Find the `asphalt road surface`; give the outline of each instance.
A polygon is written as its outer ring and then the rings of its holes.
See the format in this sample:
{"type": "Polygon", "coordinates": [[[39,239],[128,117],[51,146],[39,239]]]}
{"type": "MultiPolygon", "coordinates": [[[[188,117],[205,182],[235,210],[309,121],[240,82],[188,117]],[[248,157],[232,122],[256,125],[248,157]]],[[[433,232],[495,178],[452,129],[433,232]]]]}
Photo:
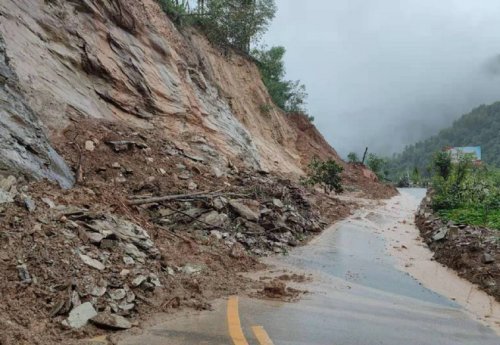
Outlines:
{"type": "Polygon", "coordinates": [[[215,302],[213,311],[197,313],[193,312],[160,322],[138,335],[122,338],[119,345],[183,345],[194,344],[213,345],[218,344],[251,345],[427,345],[500,345],[500,339],[492,328],[479,321],[456,302],[423,286],[408,274],[397,268],[394,257],[388,254],[386,241],[380,233],[389,228],[396,232],[403,219],[410,221],[425,191],[421,190],[408,190],[402,192],[401,200],[393,200],[391,209],[386,205],[356,214],[326,231],[307,246],[295,249],[287,257],[273,258],[268,261],[276,267],[275,271],[285,268],[300,272],[312,273],[312,282],[297,284],[297,288],[310,291],[296,303],[262,300],[239,296],[215,302]],[[411,207],[397,209],[403,199],[411,207]]]}

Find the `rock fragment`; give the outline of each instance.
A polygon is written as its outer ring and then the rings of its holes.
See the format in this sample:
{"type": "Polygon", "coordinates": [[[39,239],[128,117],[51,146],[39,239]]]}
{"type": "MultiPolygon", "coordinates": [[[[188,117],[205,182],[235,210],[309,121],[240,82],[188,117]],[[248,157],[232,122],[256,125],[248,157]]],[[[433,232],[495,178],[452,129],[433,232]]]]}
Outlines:
{"type": "Polygon", "coordinates": [[[122,316],[115,314],[108,313],[104,312],[105,313],[100,313],[92,317],[90,321],[94,324],[99,327],[112,329],[119,330],[123,330],[131,328],[132,324],[126,319],[122,316]]]}
{"type": "Polygon", "coordinates": [[[484,264],[490,264],[495,262],[495,261],[494,257],[490,254],[488,253],[484,253],[481,259],[484,264]]]}
{"type": "Polygon", "coordinates": [[[229,204],[233,209],[236,213],[250,221],[255,221],[255,222],[259,220],[259,216],[257,212],[254,211],[249,207],[242,202],[240,201],[235,200],[231,200],[230,199],[229,204]]]}
{"type": "Polygon", "coordinates": [[[93,152],[95,148],[95,143],[93,141],[89,140],[88,139],[85,143],[85,150],[91,152],[93,152]]]}
{"type": "Polygon", "coordinates": [[[105,266],[101,262],[90,257],[84,254],[80,253],[79,254],[79,255],[82,261],[87,265],[101,271],[105,269],[105,266]]]}
{"type": "Polygon", "coordinates": [[[74,308],[70,313],[67,319],[63,323],[72,328],[78,329],[86,325],[88,321],[97,315],[96,311],[90,302],[86,302],[74,308]]]}

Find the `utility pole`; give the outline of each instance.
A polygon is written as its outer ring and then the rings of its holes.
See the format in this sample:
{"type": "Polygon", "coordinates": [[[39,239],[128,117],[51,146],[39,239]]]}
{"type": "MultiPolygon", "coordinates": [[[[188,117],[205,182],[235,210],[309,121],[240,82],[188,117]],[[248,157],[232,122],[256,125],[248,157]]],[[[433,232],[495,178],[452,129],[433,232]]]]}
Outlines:
{"type": "Polygon", "coordinates": [[[363,158],[361,163],[364,164],[368,150],[368,147],[366,147],[363,157],[363,158]]]}

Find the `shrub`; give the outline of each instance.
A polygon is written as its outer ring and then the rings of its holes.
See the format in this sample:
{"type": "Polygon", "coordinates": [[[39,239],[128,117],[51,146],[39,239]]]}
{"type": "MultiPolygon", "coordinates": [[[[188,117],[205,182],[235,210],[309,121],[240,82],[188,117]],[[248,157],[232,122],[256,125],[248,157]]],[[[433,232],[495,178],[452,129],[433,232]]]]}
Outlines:
{"type": "Polygon", "coordinates": [[[449,176],[451,171],[451,156],[449,152],[446,152],[440,151],[435,153],[433,157],[432,164],[433,167],[435,172],[444,179],[446,180],[449,176]]]}
{"type": "Polygon", "coordinates": [[[379,179],[386,179],[388,173],[386,170],[388,161],[385,158],[379,157],[375,154],[371,153],[368,155],[367,162],[367,166],[376,174],[379,179]]]}
{"type": "Polygon", "coordinates": [[[308,185],[314,186],[315,185],[320,185],[324,188],[325,192],[329,192],[334,191],[337,193],[343,192],[341,173],[342,173],[343,169],[338,163],[331,159],[324,161],[322,161],[317,158],[313,158],[311,162],[308,167],[308,176],[303,182],[308,185]]]}
{"type": "Polygon", "coordinates": [[[358,155],[354,152],[350,152],[347,156],[349,163],[356,163],[360,162],[358,155]]]}

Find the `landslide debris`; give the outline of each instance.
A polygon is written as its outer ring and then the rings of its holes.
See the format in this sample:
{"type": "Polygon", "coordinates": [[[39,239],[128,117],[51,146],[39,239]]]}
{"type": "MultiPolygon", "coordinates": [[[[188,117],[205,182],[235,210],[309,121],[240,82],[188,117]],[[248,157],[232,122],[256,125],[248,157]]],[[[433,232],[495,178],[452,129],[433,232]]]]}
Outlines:
{"type": "Polygon", "coordinates": [[[431,208],[431,197],[429,194],[422,202],[415,219],[422,236],[434,254],[435,260],[457,271],[459,275],[475,284],[500,302],[500,243],[498,239],[498,230],[449,222],[445,222],[436,215],[431,208]]]}
{"type": "MultiPolygon", "coordinates": [[[[195,155],[178,147],[152,130],[138,130],[113,123],[82,120],[68,128],[63,137],[55,138],[54,144],[76,173],[79,182],[72,190],[61,190],[59,186],[46,182],[27,183],[8,177],[0,180],[2,193],[9,196],[0,205],[0,263],[0,324],[5,331],[0,337],[0,344],[49,344],[68,338],[85,338],[105,331],[99,329],[125,329],[153,312],[166,312],[185,307],[207,309],[211,299],[257,287],[261,285],[237,274],[261,266],[255,257],[277,253],[286,253],[289,248],[302,243],[332,222],[349,214],[352,205],[321,193],[306,189],[289,180],[266,173],[243,170],[230,163],[225,171],[220,171],[195,155]],[[329,210],[322,218],[319,212],[319,203],[329,210]],[[34,329],[40,335],[33,339],[34,329]]],[[[295,298],[298,294],[285,288],[286,298],[295,298]]]]}

